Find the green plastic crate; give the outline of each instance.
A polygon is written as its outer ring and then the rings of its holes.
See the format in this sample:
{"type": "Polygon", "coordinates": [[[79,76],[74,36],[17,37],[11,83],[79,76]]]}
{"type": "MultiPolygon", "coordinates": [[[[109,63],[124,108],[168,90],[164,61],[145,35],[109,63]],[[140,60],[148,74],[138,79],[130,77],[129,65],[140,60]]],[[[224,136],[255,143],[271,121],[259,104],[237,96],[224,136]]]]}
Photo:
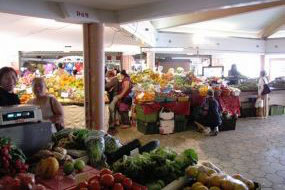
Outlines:
{"type": "Polygon", "coordinates": [[[182,115],[175,115],[175,132],[182,132],[188,130],[187,126],[188,120],[186,116],[182,115]]]}
{"type": "Polygon", "coordinates": [[[175,115],[175,121],[183,121],[187,120],[185,115],[175,115]]]}
{"type": "Polygon", "coordinates": [[[153,122],[157,122],[158,120],[158,112],[156,112],[149,114],[145,114],[141,105],[136,105],[136,119],[141,121],[150,123],[153,122]]]}
{"type": "Polygon", "coordinates": [[[159,123],[157,122],[145,122],[138,120],[137,121],[137,127],[138,131],[146,135],[149,134],[158,134],[159,132],[159,123]]]}
{"type": "Polygon", "coordinates": [[[271,116],[276,115],[281,115],[285,114],[285,107],[280,105],[271,105],[270,108],[270,115],[273,115],[271,116]]]}

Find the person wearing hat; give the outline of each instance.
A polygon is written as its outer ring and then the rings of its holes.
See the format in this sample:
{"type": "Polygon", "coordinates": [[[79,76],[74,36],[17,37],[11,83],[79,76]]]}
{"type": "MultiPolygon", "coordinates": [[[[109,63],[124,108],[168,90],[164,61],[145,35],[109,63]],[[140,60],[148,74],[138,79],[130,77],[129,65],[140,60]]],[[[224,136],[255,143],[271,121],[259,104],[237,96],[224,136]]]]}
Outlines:
{"type": "Polygon", "coordinates": [[[201,107],[202,111],[202,115],[198,121],[195,121],[196,124],[198,128],[203,130],[203,131],[211,136],[215,136],[219,133],[219,129],[218,127],[222,124],[222,120],[220,112],[220,107],[218,102],[214,97],[214,91],[211,89],[209,89],[207,93],[207,96],[201,107]],[[210,128],[210,132],[207,132],[207,128],[205,127],[209,127],[210,128]]]}

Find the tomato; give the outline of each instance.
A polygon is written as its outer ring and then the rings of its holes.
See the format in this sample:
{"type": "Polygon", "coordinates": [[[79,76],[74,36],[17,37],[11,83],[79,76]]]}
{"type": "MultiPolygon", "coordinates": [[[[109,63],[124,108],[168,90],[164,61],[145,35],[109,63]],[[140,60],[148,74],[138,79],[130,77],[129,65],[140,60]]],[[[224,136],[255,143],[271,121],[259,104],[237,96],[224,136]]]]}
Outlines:
{"type": "Polygon", "coordinates": [[[141,190],[147,190],[149,189],[145,186],[141,186],[141,190]]]}
{"type": "Polygon", "coordinates": [[[125,178],[122,183],[125,188],[130,189],[131,189],[133,184],[131,179],[129,178],[125,178]]]}
{"type": "Polygon", "coordinates": [[[100,173],[101,176],[105,174],[110,174],[110,176],[113,172],[109,169],[105,168],[101,170],[100,173]]]}
{"type": "Polygon", "coordinates": [[[95,181],[100,181],[100,176],[101,175],[97,174],[96,175],[92,177],[88,180],[88,184],[92,183],[95,179],[95,181]]]}
{"type": "Polygon", "coordinates": [[[112,190],[124,190],[123,185],[120,183],[115,183],[112,190]]]}
{"type": "Polygon", "coordinates": [[[117,182],[122,182],[125,177],[122,173],[116,173],[114,174],[113,175],[116,183],[117,182]]]}
{"type": "Polygon", "coordinates": [[[94,179],[93,179],[91,183],[89,183],[88,189],[91,190],[100,190],[100,184],[98,180],[94,179]]]}
{"type": "Polygon", "coordinates": [[[83,188],[79,188],[79,190],[87,190],[89,189],[85,187],[83,188]]]}
{"type": "Polygon", "coordinates": [[[38,184],[34,186],[33,189],[34,190],[46,190],[45,186],[38,184]]]}
{"type": "Polygon", "coordinates": [[[78,187],[79,189],[83,188],[87,188],[88,190],[88,183],[85,181],[80,183],[79,182],[78,187]]]}
{"type": "Polygon", "coordinates": [[[114,182],[114,177],[112,175],[108,174],[103,174],[105,175],[102,175],[100,180],[101,184],[102,184],[109,187],[113,186],[114,182]]]}
{"type": "Polygon", "coordinates": [[[142,188],[136,184],[133,183],[132,186],[132,190],[142,190],[142,188]]]}

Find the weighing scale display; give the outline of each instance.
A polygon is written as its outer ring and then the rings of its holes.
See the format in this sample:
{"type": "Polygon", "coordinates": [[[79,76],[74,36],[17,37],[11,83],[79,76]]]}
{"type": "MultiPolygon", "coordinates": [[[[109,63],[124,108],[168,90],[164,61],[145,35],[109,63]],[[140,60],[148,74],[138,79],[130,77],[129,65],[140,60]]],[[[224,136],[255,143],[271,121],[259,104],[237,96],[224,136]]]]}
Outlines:
{"type": "Polygon", "coordinates": [[[21,112],[17,112],[7,113],[2,115],[3,121],[10,121],[22,119],[27,119],[34,118],[35,116],[33,111],[23,111],[21,112]]]}

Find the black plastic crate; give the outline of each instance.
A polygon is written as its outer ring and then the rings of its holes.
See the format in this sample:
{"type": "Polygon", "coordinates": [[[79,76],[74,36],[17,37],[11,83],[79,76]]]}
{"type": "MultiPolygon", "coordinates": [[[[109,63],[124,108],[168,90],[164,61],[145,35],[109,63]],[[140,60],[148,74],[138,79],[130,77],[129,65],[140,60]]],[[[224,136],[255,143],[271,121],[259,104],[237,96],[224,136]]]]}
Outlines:
{"type": "Polygon", "coordinates": [[[236,123],[237,119],[233,118],[231,119],[223,119],[222,124],[219,128],[219,131],[224,131],[235,130],[236,128],[236,123]]]}
{"type": "Polygon", "coordinates": [[[241,117],[245,118],[246,117],[256,117],[256,109],[254,108],[242,108],[241,111],[241,117]]]}
{"type": "Polygon", "coordinates": [[[137,127],[138,131],[146,135],[147,134],[158,134],[159,132],[159,123],[157,122],[145,122],[138,120],[137,121],[137,127]]]}

